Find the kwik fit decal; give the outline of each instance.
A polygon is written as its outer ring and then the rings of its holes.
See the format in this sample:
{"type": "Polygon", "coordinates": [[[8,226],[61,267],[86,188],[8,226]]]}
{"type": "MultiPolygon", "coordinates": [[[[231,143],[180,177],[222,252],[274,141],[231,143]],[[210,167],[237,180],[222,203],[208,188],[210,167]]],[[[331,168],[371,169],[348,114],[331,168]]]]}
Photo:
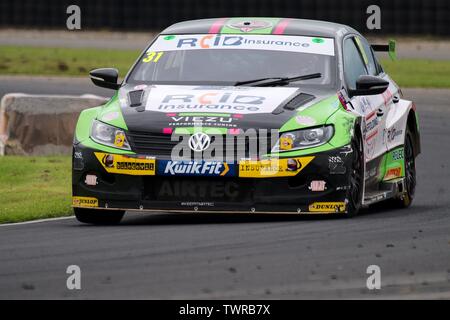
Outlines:
{"type": "Polygon", "coordinates": [[[184,176],[235,176],[236,172],[236,168],[234,164],[230,164],[226,162],[212,161],[187,161],[165,160],[158,161],[157,175],[184,176]]]}

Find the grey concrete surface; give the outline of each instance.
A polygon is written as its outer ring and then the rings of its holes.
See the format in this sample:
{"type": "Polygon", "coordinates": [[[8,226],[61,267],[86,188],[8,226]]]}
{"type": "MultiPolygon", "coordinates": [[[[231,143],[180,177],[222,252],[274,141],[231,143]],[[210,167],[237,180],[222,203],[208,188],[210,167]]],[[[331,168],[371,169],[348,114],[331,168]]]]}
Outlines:
{"type": "MultiPolygon", "coordinates": [[[[83,225],[72,219],[13,226],[0,226],[0,299],[119,299],[166,299],[181,298],[230,299],[245,298],[280,299],[319,299],[332,298],[393,299],[437,298],[450,299],[450,199],[449,195],[450,160],[450,90],[404,90],[405,95],[416,101],[421,122],[422,152],[417,161],[418,179],[417,194],[412,207],[403,211],[380,206],[366,210],[354,219],[320,218],[314,217],[199,215],[159,214],[155,215],[128,214],[121,225],[109,227],[83,225]],[[66,268],[70,265],[79,265],[82,273],[81,290],[69,291],[66,287],[66,268]],[[381,269],[381,290],[369,291],[366,287],[368,265],[378,265],[381,269]]],[[[42,90],[63,92],[64,88],[53,84],[39,84],[42,90]]],[[[85,84],[70,86],[71,90],[85,90],[85,84]]],[[[27,84],[18,91],[34,90],[27,84]]]]}
{"type": "Polygon", "coordinates": [[[59,94],[70,95],[93,94],[104,97],[111,97],[115,91],[106,89],[95,86],[88,77],[89,76],[77,78],[69,77],[19,76],[0,76],[0,99],[7,93],[45,94],[59,94]]]}

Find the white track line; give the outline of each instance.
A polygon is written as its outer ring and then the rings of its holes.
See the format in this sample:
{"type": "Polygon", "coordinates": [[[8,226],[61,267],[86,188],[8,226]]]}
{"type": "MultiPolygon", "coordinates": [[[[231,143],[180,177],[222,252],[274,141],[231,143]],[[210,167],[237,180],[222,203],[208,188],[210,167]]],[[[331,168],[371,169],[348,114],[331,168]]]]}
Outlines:
{"type": "Polygon", "coordinates": [[[56,221],[61,220],[72,219],[75,217],[73,216],[70,216],[66,217],[50,218],[46,219],[34,220],[30,221],[13,223],[0,224],[0,227],[11,226],[25,225],[30,224],[34,224],[38,223],[56,221]]]}

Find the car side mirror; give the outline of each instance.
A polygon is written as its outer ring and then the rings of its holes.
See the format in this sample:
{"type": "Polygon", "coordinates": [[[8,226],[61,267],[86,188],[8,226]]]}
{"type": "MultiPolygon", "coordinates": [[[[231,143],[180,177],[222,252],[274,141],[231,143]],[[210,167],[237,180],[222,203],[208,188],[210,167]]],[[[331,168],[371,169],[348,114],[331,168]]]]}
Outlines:
{"type": "Polygon", "coordinates": [[[105,88],[112,89],[116,90],[120,88],[120,84],[117,83],[118,77],[118,70],[114,68],[101,68],[99,69],[95,69],[90,72],[90,78],[93,83],[97,86],[105,88]]]}
{"type": "Polygon", "coordinates": [[[356,89],[349,89],[349,95],[351,96],[374,95],[381,94],[386,91],[389,86],[389,82],[381,78],[376,76],[366,75],[361,75],[356,82],[356,89]]]}

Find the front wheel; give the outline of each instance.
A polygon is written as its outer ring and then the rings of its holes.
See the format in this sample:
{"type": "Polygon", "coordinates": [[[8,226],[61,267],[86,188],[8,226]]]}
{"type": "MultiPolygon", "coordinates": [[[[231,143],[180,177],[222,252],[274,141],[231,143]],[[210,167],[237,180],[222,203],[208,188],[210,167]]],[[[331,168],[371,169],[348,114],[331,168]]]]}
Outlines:
{"type": "Polygon", "coordinates": [[[74,212],[75,216],[79,222],[91,224],[104,225],[112,225],[120,223],[125,211],[115,210],[89,209],[83,208],[74,208],[74,212]]]}
{"type": "Polygon", "coordinates": [[[361,138],[359,135],[355,135],[351,145],[353,152],[352,165],[349,180],[350,189],[347,194],[347,201],[348,199],[346,217],[352,217],[357,215],[361,207],[362,202],[364,179],[364,159],[363,146],[361,138]]]}

